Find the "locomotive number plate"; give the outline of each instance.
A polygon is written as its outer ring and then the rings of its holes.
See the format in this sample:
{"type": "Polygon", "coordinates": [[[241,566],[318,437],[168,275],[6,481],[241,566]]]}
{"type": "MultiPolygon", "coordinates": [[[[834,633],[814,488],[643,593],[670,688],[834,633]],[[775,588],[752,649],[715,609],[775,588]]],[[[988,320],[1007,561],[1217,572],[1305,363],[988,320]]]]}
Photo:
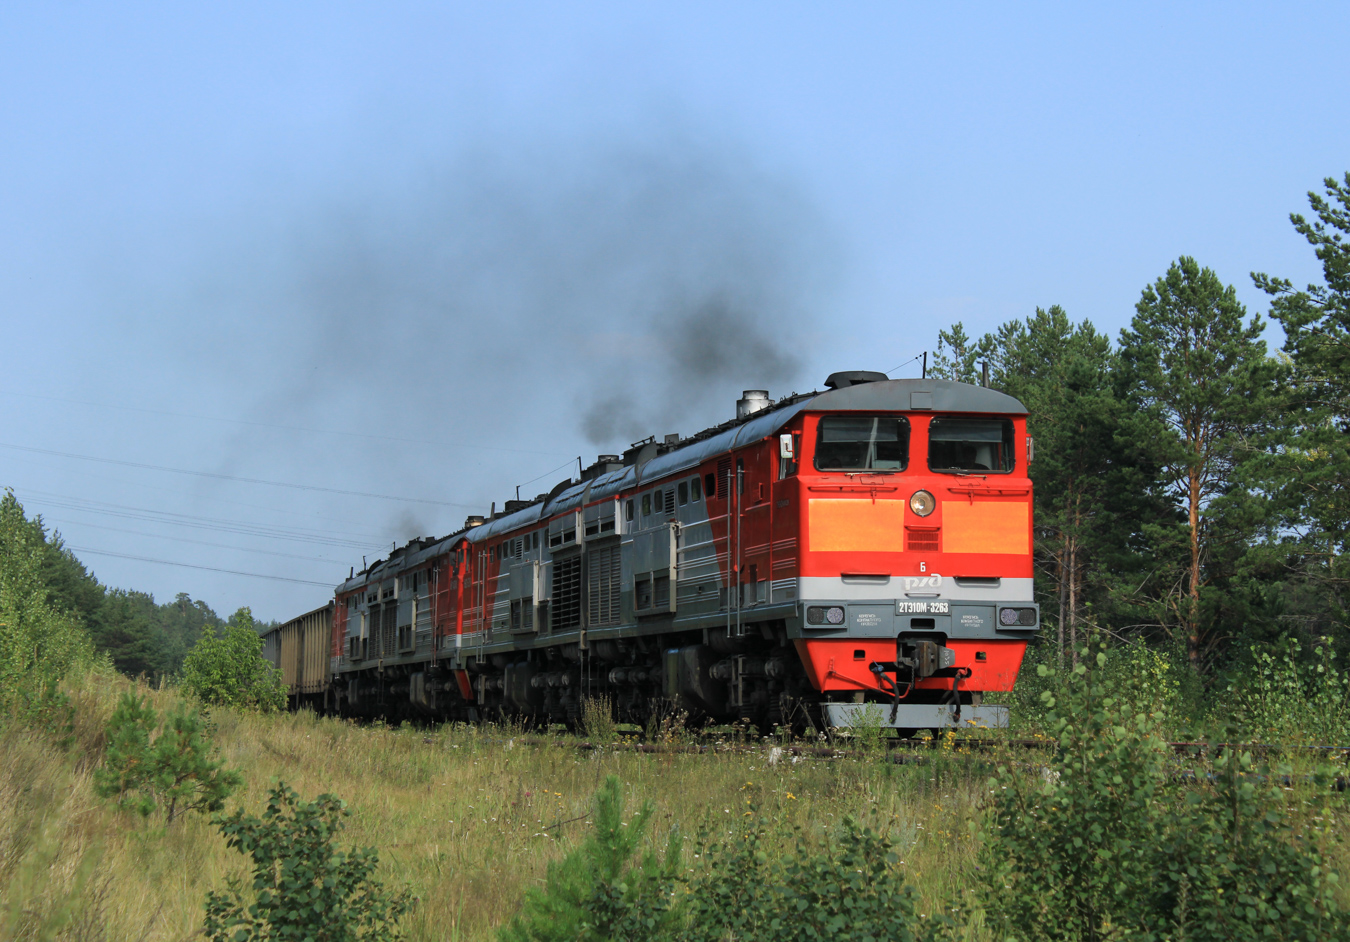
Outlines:
{"type": "Polygon", "coordinates": [[[897,614],[949,614],[949,603],[945,601],[897,601],[897,614]]]}

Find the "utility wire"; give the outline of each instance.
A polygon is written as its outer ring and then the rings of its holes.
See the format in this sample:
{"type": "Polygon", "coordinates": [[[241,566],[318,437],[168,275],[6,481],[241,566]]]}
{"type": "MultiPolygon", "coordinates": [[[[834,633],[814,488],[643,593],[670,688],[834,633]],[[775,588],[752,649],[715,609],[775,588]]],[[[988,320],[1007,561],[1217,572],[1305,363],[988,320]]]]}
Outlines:
{"type": "Polygon", "coordinates": [[[78,405],[105,408],[203,421],[213,421],[288,431],[307,432],[317,434],[345,436],[370,440],[485,450],[519,454],[540,455],[551,455],[556,453],[509,448],[482,444],[474,444],[384,436],[346,430],[319,429],[213,416],[206,416],[108,403],[93,402],[0,389],[0,394],[78,405]]]}
{"type": "Polygon", "coordinates": [[[245,572],[173,561],[169,561],[80,547],[68,546],[67,548],[75,552],[188,568],[277,581],[324,587],[331,589],[335,587],[336,583],[308,580],[265,574],[245,572]]]}
{"type": "Polygon", "coordinates": [[[240,523],[233,521],[107,503],[78,498],[71,498],[39,491],[25,490],[24,494],[39,494],[35,502],[25,497],[25,503],[75,510],[106,516],[141,520],[163,524],[289,541],[358,549],[382,546],[383,542],[368,538],[358,539],[331,531],[240,523]]]}
{"type": "Polygon", "coordinates": [[[331,488],[315,485],[257,479],[212,472],[173,468],[123,460],[77,454],[0,442],[0,447],[26,452],[156,471],[238,482],[296,489],[301,490],[375,499],[473,509],[476,505],[331,488]]]}
{"type": "Polygon", "coordinates": [[[94,528],[107,531],[140,536],[153,539],[168,540],[236,551],[253,555],[263,555],[336,565],[337,561],[328,558],[312,557],[295,554],[242,547],[162,534],[155,534],[95,524],[84,521],[67,521],[78,527],[94,528]]]}
{"type": "MultiPolygon", "coordinates": [[[[93,480],[103,484],[111,483],[139,489],[153,491],[157,498],[169,494],[176,494],[196,500],[204,500],[213,503],[263,512],[272,517],[289,516],[333,522],[333,518],[320,513],[297,509],[293,506],[279,507],[229,499],[213,494],[168,487],[161,482],[150,483],[111,476],[90,470],[71,469],[68,473],[93,480]]],[[[47,470],[39,457],[33,459],[16,456],[10,460],[17,463],[33,464],[47,470]]],[[[15,485],[16,490],[37,494],[49,493],[15,485]]],[[[61,497],[65,495],[48,495],[61,497]]]]}

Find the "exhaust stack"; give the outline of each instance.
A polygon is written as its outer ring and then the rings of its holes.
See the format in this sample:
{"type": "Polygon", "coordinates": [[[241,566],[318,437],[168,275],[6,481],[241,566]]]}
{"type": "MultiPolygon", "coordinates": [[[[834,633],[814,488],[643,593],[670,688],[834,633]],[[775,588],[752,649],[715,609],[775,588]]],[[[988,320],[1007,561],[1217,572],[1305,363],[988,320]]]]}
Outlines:
{"type": "Polygon", "coordinates": [[[769,407],[771,401],[766,390],[745,390],[741,399],[737,401],[736,408],[737,419],[743,419],[769,407]]]}

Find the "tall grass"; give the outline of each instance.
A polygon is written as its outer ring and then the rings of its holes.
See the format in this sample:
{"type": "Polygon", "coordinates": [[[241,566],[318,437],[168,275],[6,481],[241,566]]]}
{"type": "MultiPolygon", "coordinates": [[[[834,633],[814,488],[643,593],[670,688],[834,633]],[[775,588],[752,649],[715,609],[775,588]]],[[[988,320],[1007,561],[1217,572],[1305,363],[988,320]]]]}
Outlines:
{"type": "MultiPolygon", "coordinates": [[[[649,797],[657,807],[649,840],[663,845],[672,827],[692,836],[702,828],[728,832],[752,807],[788,825],[799,824],[824,838],[849,813],[883,830],[901,845],[910,878],[933,906],[959,888],[974,858],[967,825],[979,801],[983,778],[966,764],[939,759],[922,767],[894,766],[871,754],[862,758],[796,758],[767,742],[746,752],[649,754],[614,746],[580,750],[577,737],[528,734],[513,727],[449,725],[433,729],[364,726],[311,714],[268,716],[217,709],[209,715],[212,736],[227,762],[246,777],[236,801],[257,810],[271,781],[282,778],[306,798],[330,791],[344,799],[354,813],[344,839],[380,850],[382,879],[410,885],[419,900],[407,926],[414,940],[487,939],[516,911],[526,887],[540,884],[549,861],[559,858],[584,836],[593,794],[608,774],[617,774],[638,802],[649,797]]],[[[20,924],[4,924],[4,938],[42,938],[42,925],[56,926],[58,939],[182,940],[200,929],[205,892],[244,872],[244,862],[200,815],[183,816],[167,827],[159,819],[143,820],[94,797],[91,773],[101,752],[103,727],[128,680],[92,678],[73,687],[75,745],[65,750],[47,743],[43,734],[12,727],[0,739],[8,761],[0,765],[0,886],[6,906],[27,912],[20,924]],[[76,915],[66,920],[61,907],[77,897],[76,915]]],[[[140,689],[160,711],[173,706],[176,692],[140,689]]],[[[691,851],[686,862],[691,869],[701,864],[691,851]]]]}
{"type": "MultiPolygon", "coordinates": [[[[853,815],[894,841],[927,910],[958,898],[973,878],[976,852],[970,826],[980,813],[992,765],[1014,763],[1037,775],[1037,753],[991,751],[970,755],[948,740],[924,752],[921,763],[897,765],[869,729],[837,744],[847,756],[795,757],[778,742],[759,742],[742,733],[744,750],[639,752],[614,741],[583,749],[578,737],[499,726],[385,727],[301,714],[270,716],[214,708],[209,715],[211,735],[229,766],[242,772],[246,783],[233,800],[257,812],[272,781],[282,778],[306,798],[332,791],[354,811],[343,841],[379,849],[383,881],[410,885],[418,901],[406,925],[411,940],[488,940],[516,911],[527,887],[541,885],[548,862],[560,858],[584,836],[595,791],[610,773],[621,778],[634,807],[650,798],[657,808],[647,840],[662,848],[672,827],[687,836],[685,865],[692,871],[704,865],[691,841],[701,830],[728,835],[753,808],[784,827],[769,835],[768,853],[788,853],[792,825],[828,841],[845,815],[853,815]]],[[[201,815],[184,815],[167,828],[159,817],[147,822],[94,797],[92,773],[103,751],[103,728],[128,680],[91,676],[69,687],[74,711],[73,746],[51,745],[49,735],[15,726],[0,732],[0,939],[185,940],[201,928],[204,894],[245,873],[245,862],[201,815]]],[[[161,712],[175,705],[176,691],[140,689],[161,712]]],[[[966,935],[986,939],[977,914],[966,935]]],[[[613,739],[597,719],[596,739],[613,739]]],[[[1340,850],[1335,860],[1344,873],[1349,862],[1340,850]]]]}

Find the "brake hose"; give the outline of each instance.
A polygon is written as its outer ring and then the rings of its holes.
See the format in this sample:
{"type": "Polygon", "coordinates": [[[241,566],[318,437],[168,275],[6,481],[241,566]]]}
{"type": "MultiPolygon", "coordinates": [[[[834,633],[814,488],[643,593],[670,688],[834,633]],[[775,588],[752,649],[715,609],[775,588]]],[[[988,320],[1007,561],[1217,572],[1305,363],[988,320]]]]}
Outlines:
{"type": "Polygon", "coordinates": [[[959,695],[959,685],[962,678],[971,676],[972,671],[968,668],[957,668],[954,674],[952,688],[950,695],[951,701],[954,705],[954,725],[959,727],[961,720],[961,703],[959,695]]]}

